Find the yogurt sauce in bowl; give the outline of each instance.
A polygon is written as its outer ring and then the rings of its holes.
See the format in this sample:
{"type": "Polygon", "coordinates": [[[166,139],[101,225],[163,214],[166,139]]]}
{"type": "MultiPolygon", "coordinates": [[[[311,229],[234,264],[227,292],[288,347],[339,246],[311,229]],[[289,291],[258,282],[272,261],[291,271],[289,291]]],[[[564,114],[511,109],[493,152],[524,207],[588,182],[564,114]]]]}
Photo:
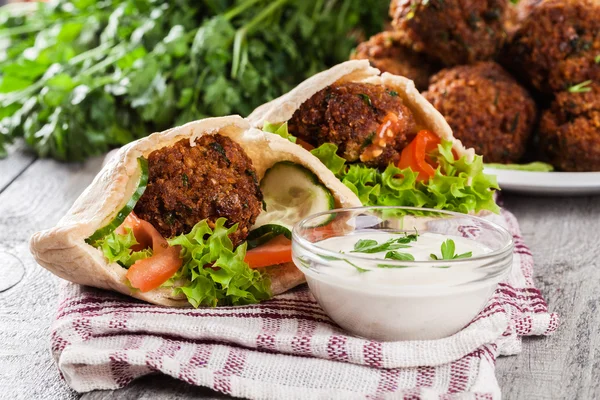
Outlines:
{"type": "Polygon", "coordinates": [[[299,223],[293,231],[293,260],[305,275],[311,291],[321,306],[336,323],[353,334],[382,341],[439,339],[456,333],[470,322],[485,305],[499,283],[509,272],[512,264],[512,236],[502,228],[481,218],[435,210],[418,210],[407,208],[363,208],[331,211],[336,216],[326,226],[311,226],[311,217],[299,223]]]}

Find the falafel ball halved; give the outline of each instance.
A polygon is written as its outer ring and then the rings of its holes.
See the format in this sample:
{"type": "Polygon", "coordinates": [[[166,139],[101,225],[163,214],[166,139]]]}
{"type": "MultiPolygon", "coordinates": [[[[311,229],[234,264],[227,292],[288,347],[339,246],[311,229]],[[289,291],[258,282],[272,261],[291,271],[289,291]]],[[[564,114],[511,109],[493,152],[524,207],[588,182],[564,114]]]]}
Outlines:
{"type": "Polygon", "coordinates": [[[402,42],[416,51],[425,53],[432,57],[436,58],[448,66],[472,63],[476,61],[493,59],[504,44],[507,36],[504,30],[504,23],[509,14],[508,0],[393,0],[390,5],[390,15],[393,20],[392,24],[399,33],[402,42]]]}
{"type": "Polygon", "coordinates": [[[254,223],[262,208],[262,195],[256,176],[256,171],[241,146],[228,137],[219,134],[199,136],[192,148],[189,139],[183,139],[170,146],[153,151],[148,158],[149,174],[148,187],[134,208],[134,212],[141,218],[151,223],[164,237],[168,238],[188,232],[201,220],[208,219],[210,226],[220,217],[226,217],[228,227],[238,223],[238,230],[230,236],[235,247],[247,237],[250,228],[254,223]]]}
{"type": "Polygon", "coordinates": [[[361,43],[351,57],[353,59],[368,59],[373,66],[384,72],[388,72],[392,74],[406,77],[414,81],[416,87],[420,90],[425,90],[428,85],[429,79],[434,73],[440,69],[438,63],[421,53],[417,53],[401,43],[400,38],[400,33],[391,31],[385,31],[372,36],[368,41],[361,43]]]}
{"type": "Polygon", "coordinates": [[[486,162],[511,163],[520,161],[525,152],[527,143],[534,127],[537,111],[536,105],[527,90],[522,87],[499,65],[494,62],[481,62],[468,66],[461,66],[443,70],[433,77],[428,91],[423,94],[445,118],[451,127],[456,138],[460,139],[466,147],[473,147],[477,153],[483,155],[486,162]]]}
{"type": "Polygon", "coordinates": [[[297,109],[288,123],[289,132],[316,147],[326,143],[332,143],[338,146],[338,154],[350,162],[361,161],[370,166],[385,168],[389,163],[398,161],[402,150],[408,145],[416,133],[416,123],[410,109],[404,105],[398,93],[381,85],[347,82],[332,85],[318,92],[306,101],[297,109]],[[389,125],[389,129],[380,129],[389,125]]]}
{"type": "Polygon", "coordinates": [[[540,124],[539,133],[540,147],[543,153],[556,168],[565,171],[579,172],[586,171],[600,171],[600,84],[591,84],[589,92],[573,93],[566,91],[562,92],[557,95],[549,110],[544,111],[540,124]]]}
{"type": "Polygon", "coordinates": [[[600,3],[596,0],[546,0],[532,8],[513,38],[502,58],[502,63],[540,90],[547,93],[564,90],[573,85],[589,80],[600,80],[600,64],[597,57],[600,53],[600,3]]]}

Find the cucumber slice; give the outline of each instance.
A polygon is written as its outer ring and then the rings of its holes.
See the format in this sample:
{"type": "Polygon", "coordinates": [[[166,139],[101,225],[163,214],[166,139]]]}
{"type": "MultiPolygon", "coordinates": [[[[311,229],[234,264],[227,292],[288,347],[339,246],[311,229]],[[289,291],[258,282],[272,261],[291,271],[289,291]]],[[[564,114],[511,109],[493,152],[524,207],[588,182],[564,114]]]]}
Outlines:
{"type": "Polygon", "coordinates": [[[248,250],[259,246],[280,235],[284,235],[286,237],[291,240],[291,228],[285,226],[274,224],[266,224],[255,229],[250,232],[246,240],[248,250]]]}
{"type": "Polygon", "coordinates": [[[121,225],[134,208],[136,204],[146,189],[148,181],[148,165],[147,160],[142,157],[137,158],[139,169],[139,176],[135,191],[125,206],[120,210],[118,212],[114,218],[109,224],[98,230],[85,241],[89,244],[94,245],[97,240],[101,239],[114,231],[117,227],[121,225]]]}
{"type": "MultiPolygon", "coordinates": [[[[259,215],[254,226],[255,229],[270,224],[278,225],[287,228],[290,232],[293,224],[313,214],[334,209],[335,203],[333,195],[319,180],[311,171],[297,164],[289,162],[281,162],[276,164],[267,171],[260,184],[266,206],[266,210],[259,215]]],[[[327,223],[334,216],[326,216],[316,222],[316,226],[327,223]]]]}

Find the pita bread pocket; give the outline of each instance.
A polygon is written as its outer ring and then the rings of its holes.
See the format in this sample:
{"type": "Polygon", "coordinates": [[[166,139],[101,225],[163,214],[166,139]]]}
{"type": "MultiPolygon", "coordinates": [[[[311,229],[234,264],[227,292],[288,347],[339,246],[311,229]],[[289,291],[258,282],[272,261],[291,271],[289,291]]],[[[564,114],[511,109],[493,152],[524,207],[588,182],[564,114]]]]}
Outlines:
{"type": "MultiPolygon", "coordinates": [[[[252,167],[247,169],[233,186],[254,180],[256,188],[272,170],[287,171],[291,168],[311,176],[318,188],[332,197],[332,207],[349,207],[361,205],[359,199],[309,152],[278,136],[251,128],[247,121],[237,116],[201,120],[146,137],[121,148],[108,162],[55,227],[33,235],[30,244],[31,252],[41,265],[59,277],[76,283],[115,291],[159,305],[172,306],[242,304],[256,302],[285,291],[303,282],[304,278],[290,260],[250,270],[245,261],[252,250],[242,253],[251,243],[244,233],[241,245],[235,246],[229,238],[240,233],[245,222],[247,226],[257,218],[252,217],[235,224],[214,215],[202,221],[196,221],[192,232],[185,231],[165,240],[158,231],[169,231],[172,216],[159,216],[161,223],[151,224],[136,217],[132,210],[142,203],[151,204],[154,199],[145,199],[143,194],[156,193],[160,181],[153,174],[153,162],[158,162],[154,155],[164,155],[163,160],[178,156],[174,149],[183,149],[190,154],[206,154],[213,158],[212,169],[216,165],[234,168],[237,163],[250,162],[252,167]],[[139,264],[152,271],[158,268],[172,256],[173,251],[182,259],[174,277],[148,290],[147,271],[140,273],[139,264]],[[212,297],[201,291],[200,281],[214,285],[204,291],[217,294],[212,297]],[[127,238],[140,242],[146,237],[148,248],[141,249],[127,238]],[[117,261],[109,262],[105,250],[119,254],[117,261]],[[200,264],[193,257],[205,256],[206,265],[200,264]],[[221,249],[217,259],[209,252],[221,249]],[[192,285],[191,268],[196,279],[192,285]],[[150,173],[144,171],[149,164],[150,173]],[[122,248],[124,243],[131,247],[122,248]]],[[[239,210],[229,204],[246,194],[240,191],[228,193],[226,199],[233,199],[225,205],[242,214],[249,206],[245,202],[239,210]]],[[[211,188],[225,187],[223,182],[204,183],[194,196],[208,195],[211,188]]],[[[173,185],[190,189],[196,177],[183,174],[173,185]]],[[[180,159],[183,167],[193,162],[201,166],[207,160],[189,157],[180,159]]],[[[170,169],[170,165],[154,165],[157,174],[170,169]]],[[[256,198],[249,198],[247,203],[261,201],[261,190],[257,190],[256,198]]],[[[252,242],[256,245],[263,237],[255,237],[252,242]]],[[[259,243],[255,250],[271,243],[259,243]]],[[[260,215],[267,215],[268,211],[260,210],[260,215]]],[[[170,191],[165,202],[174,195],[170,191]]],[[[264,198],[269,210],[268,198],[264,198]]],[[[286,240],[283,235],[276,238],[286,240]]]]}
{"type": "Polygon", "coordinates": [[[450,127],[443,117],[419,92],[412,81],[404,77],[383,73],[371,66],[367,60],[352,60],[335,66],[308,79],[286,94],[254,110],[247,119],[253,127],[288,137],[307,148],[313,147],[312,152],[358,195],[366,206],[408,206],[443,209],[468,213],[499,212],[492,193],[498,188],[495,177],[484,174],[482,157],[476,155],[474,149],[464,147],[460,140],[455,138],[450,127]]]}

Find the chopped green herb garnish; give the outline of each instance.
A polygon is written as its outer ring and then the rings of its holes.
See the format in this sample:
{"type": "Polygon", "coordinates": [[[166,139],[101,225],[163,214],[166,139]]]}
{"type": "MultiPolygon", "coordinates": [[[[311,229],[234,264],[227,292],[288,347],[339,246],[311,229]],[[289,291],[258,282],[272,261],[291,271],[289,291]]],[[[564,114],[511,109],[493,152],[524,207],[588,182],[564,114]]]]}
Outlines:
{"type": "Polygon", "coordinates": [[[600,54],[596,56],[594,60],[596,64],[600,64],[600,54]]]}
{"type": "Polygon", "coordinates": [[[410,248],[405,244],[411,241],[404,238],[397,239],[391,239],[383,243],[379,244],[377,241],[369,239],[361,239],[356,243],[352,252],[359,253],[365,253],[369,254],[392,250],[403,248],[410,248]]]}
{"type": "Polygon", "coordinates": [[[355,268],[360,272],[366,272],[369,270],[361,268],[357,266],[357,265],[346,259],[344,259],[342,260],[355,268]]]}
{"type": "Polygon", "coordinates": [[[386,259],[398,260],[403,261],[413,261],[415,260],[413,255],[408,253],[403,253],[395,251],[390,251],[386,253],[385,258],[386,259]]]}
{"type": "Polygon", "coordinates": [[[365,148],[371,145],[376,134],[375,132],[371,132],[363,142],[362,147],[363,148],[365,148]]]}
{"type": "Polygon", "coordinates": [[[510,130],[511,133],[515,131],[518,125],[520,118],[520,112],[517,112],[511,125],[510,130]]]}
{"type": "Polygon", "coordinates": [[[430,255],[431,259],[436,260],[449,260],[469,258],[472,257],[472,252],[468,252],[460,254],[455,254],[455,243],[452,239],[448,239],[442,243],[441,248],[441,257],[439,257],[433,253],[430,255]]]}
{"type": "Polygon", "coordinates": [[[228,165],[232,164],[231,163],[227,156],[225,149],[224,149],[220,143],[216,142],[213,142],[209,144],[210,147],[221,155],[225,160],[228,165]]]}
{"type": "Polygon", "coordinates": [[[409,266],[399,265],[382,264],[378,264],[376,265],[380,268],[395,268],[399,269],[406,268],[410,268],[409,266]]]}
{"type": "Polygon", "coordinates": [[[580,83],[576,85],[569,87],[568,90],[571,93],[580,93],[589,92],[592,90],[589,86],[592,82],[592,80],[588,80],[580,83]]]}
{"type": "Polygon", "coordinates": [[[371,107],[372,107],[372,103],[371,99],[367,94],[361,93],[357,95],[365,102],[366,106],[367,105],[371,107]]]}
{"type": "Polygon", "coordinates": [[[189,185],[189,179],[187,175],[187,174],[184,173],[182,176],[182,182],[183,186],[187,188],[189,185]]]}
{"type": "Polygon", "coordinates": [[[397,97],[398,96],[398,92],[393,90],[389,90],[387,91],[389,95],[393,97],[397,97]]]}
{"type": "Polygon", "coordinates": [[[357,242],[354,246],[354,250],[350,252],[366,253],[370,254],[379,252],[395,250],[403,248],[409,248],[408,243],[418,240],[418,232],[413,234],[407,235],[397,238],[392,238],[383,243],[379,244],[376,240],[370,239],[362,239],[357,242]]]}
{"type": "Polygon", "coordinates": [[[337,257],[324,255],[319,255],[322,259],[330,261],[338,261],[343,259],[337,257]]]}

